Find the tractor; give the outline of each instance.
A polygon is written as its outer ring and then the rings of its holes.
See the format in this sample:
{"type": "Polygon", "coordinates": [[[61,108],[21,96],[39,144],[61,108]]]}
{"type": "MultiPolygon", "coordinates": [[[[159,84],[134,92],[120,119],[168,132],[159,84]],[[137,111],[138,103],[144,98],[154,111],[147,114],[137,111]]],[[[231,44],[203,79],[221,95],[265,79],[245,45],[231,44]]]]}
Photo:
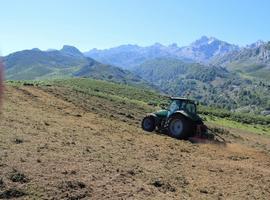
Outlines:
{"type": "Polygon", "coordinates": [[[156,130],[159,132],[165,133],[175,138],[182,139],[200,138],[201,139],[214,139],[215,135],[214,134],[210,134],[207,127],[197,113],[197,105],[195,101],[186,98],[174,97],[170,97],[171,102],[168,108],[149,114],[143,118],[142,123],[142,129],[149,132],[152,132],[156,130]]]}

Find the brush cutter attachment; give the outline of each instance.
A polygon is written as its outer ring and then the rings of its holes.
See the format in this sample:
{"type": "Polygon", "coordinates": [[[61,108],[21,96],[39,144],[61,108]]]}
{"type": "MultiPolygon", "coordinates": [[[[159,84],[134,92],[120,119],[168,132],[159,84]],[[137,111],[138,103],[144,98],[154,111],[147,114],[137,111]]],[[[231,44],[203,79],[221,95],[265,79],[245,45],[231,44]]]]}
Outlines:
{"type": "Polygon", "coordinates": [[[193,143],[214,143],[226,145],[226,140],[219,134],[213,130],[209,128],[205,125],[203,124],[199,124],[201,125],[197,125],[197,130],[195,135],[191,137],[187,138],[193,143]]]}

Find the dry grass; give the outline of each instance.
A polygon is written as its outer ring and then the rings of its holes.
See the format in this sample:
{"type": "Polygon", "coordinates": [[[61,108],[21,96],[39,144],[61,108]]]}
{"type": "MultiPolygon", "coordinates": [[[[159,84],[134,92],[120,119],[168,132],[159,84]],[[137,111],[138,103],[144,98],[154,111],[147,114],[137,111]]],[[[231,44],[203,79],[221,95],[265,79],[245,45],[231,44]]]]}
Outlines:
{"type": "Polygon", "coordinates": [[[21,199],[270,199],[270,176],[269,137],[230,130],[232,134],[239,135],[242,139],[230,137],[232,143],[226,147],[222,147],[215,145],[194,145],[186,141],[176,140],[163,135],[145,133],[140,128],[139,119],[149,108],[131,106],[96,97],[85,97],[81,94],[72,94],[71,90],[62,88],[46,87],[41,88],[32,86],[14,87],[8,86],[7,90],[4,111],[1,116],[0,129],[0,198],[12,190],[21,191],[21,199]],[[27,181],[12,181],[10,177],[14,170],[24,175],[27,181]]]}

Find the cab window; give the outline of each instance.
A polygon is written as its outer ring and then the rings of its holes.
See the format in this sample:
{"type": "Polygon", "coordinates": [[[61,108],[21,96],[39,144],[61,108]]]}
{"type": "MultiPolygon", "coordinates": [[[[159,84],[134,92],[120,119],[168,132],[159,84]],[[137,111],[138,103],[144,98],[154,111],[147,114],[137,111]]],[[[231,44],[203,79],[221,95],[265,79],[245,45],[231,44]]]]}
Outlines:
{"type": "Polygon", "coordinates": [[[186,111],[193,114],[196,114],[196,108],[195,104],[191,103],[187,103],[186,106],[186,111]]]}

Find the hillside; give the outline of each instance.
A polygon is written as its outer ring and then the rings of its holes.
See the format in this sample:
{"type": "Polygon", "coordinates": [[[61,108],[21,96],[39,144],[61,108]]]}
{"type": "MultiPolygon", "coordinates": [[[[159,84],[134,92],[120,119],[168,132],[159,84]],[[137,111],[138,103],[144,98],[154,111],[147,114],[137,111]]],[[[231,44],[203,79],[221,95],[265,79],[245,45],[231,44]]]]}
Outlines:
{"type": "Polygon", "coordinates": [[[57,76],[62,76],[64,77],[70,75],[77,70],[85,65],[89,64],[89,61],[93,61],[93,64],[95,64],[93,60],[89,59],[89,60],[80,55],[78,56],[73,56],[67,53],[66,47],[63,47],[63,50],[57,51],[58,50],[51,51],[45,52],[47,51],[42,51],[38,49],[26,50],[18,52],[13,53],[3,58],[5,64],[6,72],[6,78],[9,79],[21,80],[24,79],[34,79],[50,77],[57,76]]]}
{"type": "Polygon", "coordinates": [[[223,56],[218,55],[220,56],[215,57],[211,63],[215,65],[219,65],[224,66],[230,70],[235,71],[237,71],[254,77],[261,78],[268,80],[270,79],[270,42],[266,43],[261,42],[256,45],[252,45],[247,48],[244,48],[240,51],[235,52],[231,52],[223,56]]]}
{"type": "Polygon", "coordinates": [[[160,58],[158,59],[150,60],[135,68],[134,72],[146,80],[158,86],[165,92],[172,95],[191,97],[196,99],[204,104],[216,106],[217,107],[246,112],[260,112],[263,110],[268,110],[270,106],[269,83],[242,77],[241,75],[232,72],[222,67],[208,66],[200,65],[202,64],[188,63],[170,58],[160,58]]]}
{"type": "Polygon", "coordinates": [[[145,86],[149,88],[153,87],[143,80],[138,76],[130,72],[111,65],[101,64],[103,63],[98,62],[93,59],[85,57],[79,50],[74,47],[65,45],[61,50],[42,51],[38,49],[26,50],[18,52],[13,53],[3,58],[5,65],[5,69],[6,79],[11,80],[38,80],[52,78],[82,77],[89,77],[97,79],[106,80],[126,84],[145,86]]]}
{"type": "MultiPolygon", "coordinates": [[[[186,141],[176,140],[164,135],[144,133],[140,128],[140,120],[145,113],[156,109],[150,102],[164,101],[163,97],[149,91],[142,91],[133,87],[86,79],[63,80],[35,82],[9,82],[6,88],[6,99],[0,123],[1,140],[0,145],[0,198],[11,198],[16,196],[25,199],[154,199],[245,199],[252,198],[267,199],[270,195],[269,188],[270,140],[268,135],[258,135],[248,131],[249,125],[231,122],[238,125],[242,129],[223,127],[225,131],[223,135],[230,143],[225,147],[212,144],[196,145],[186,141]]],[[[264,126],[265,131],[259,134],[270,134],[269,127],[264,126]]],[[[212,126],[218,126],[209,118],[208,124],[212,126]]]]}

